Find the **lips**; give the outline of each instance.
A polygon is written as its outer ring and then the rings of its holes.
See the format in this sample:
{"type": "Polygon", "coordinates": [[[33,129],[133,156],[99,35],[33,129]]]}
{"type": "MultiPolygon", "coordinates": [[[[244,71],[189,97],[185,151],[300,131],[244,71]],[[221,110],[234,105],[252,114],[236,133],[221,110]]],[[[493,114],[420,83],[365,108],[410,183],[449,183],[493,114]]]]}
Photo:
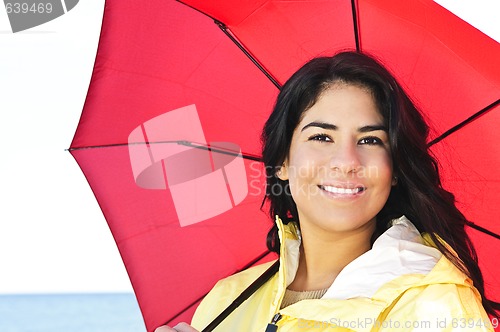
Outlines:
{"type": "Polygon", "coordinates": [[[318,187],[323,190],[332,194],[341,195],[355,195],[360,193],[364,191],[366,188],[362,186],[349,186],[351,187],[325,185],[321,185],[318,187]]]}

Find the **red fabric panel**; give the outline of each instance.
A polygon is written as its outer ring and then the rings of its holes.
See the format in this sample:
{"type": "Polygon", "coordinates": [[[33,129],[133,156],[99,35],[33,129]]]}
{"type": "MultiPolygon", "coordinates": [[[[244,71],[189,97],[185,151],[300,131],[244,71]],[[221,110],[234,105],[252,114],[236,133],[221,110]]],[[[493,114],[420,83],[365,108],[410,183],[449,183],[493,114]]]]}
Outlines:
{"type": "MultiPolygon", "coordinates": [[[[242,269],[250,262],[266,251],[265,244],[266,234],[271,225],[264,212],[257,210],[263,197],[262,188],[254,187],[243,202],[221,216],[196,224],[185,227],[180,226],[168,190],[155,190],[141,189],[135,184],[131,171],[127,146],[109,148],[76,150],[72,152],[89,181],[106,219],[123,258],[148,329],[152,330],[177,314],[180,308],[186,308],[206,294],[221,277],[242,269]]],[[[252,162],[246,162],[247,172],[250,178],[262,180],[256,170],[260,168],[252,162]]],[[[171,324],[180,320],[175,319],[171,324]]]]}
{"type": "MultiPolygon", "coordinates": [[[[483,275],[486,290],[486,294],[489,298],[499,302],[500,300],[500,266],[498,263],[498,242],[492,241],[490,236],[476,230],[468,228],[468,233],[473,242],[479,258],[479,265],[483,275]]],[[[495,331],[500,331],[500,326],[496,327],[495,331]]]]}

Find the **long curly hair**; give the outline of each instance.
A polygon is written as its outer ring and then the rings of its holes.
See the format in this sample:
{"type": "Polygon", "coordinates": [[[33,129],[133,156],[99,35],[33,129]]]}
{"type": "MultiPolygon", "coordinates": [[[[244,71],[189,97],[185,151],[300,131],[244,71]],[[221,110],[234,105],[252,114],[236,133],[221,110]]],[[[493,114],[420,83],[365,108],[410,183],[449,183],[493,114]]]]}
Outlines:
{"type": "MultiPolygon", "coordinates": [[[[322,92],[337,83],[350,84],[369,89],[372,94],[388,130],[394,174],[398,177],[397,185],[393,187],[385,205],[377,215],[377,225],[373,240],[386,230],[392,219],[405,215],[412,221],[419,231],[428,233],[438,248],[457,268],[470,277],[481,295],[484,308],[490,314],[496,316],[496,310],[500,310],[500,304],[487,299],[485,295],[483,278],[477,262],[477,255],[464,227],[468,221],[456,206],[454,195],[442,188],[439,173],[438,164],[429,151],[427,142],[429,131],[429,127],[420,112],[401,86],[389,71],[371,56],[355,52],[343,52],[331,57],[321,57],[311,60],[296,72],[283,86],[278,96],[273,110],[264,127],[262,134],[263,151],[262,156],[266,171],[267,181],[266,196],[263,203],[269,202],[269,212],[272,220],[277,214],[285,224],[291,221],[299,222],[297,208],[290,194],[287,181],[280,180],[276,173],[288,155],[293,133],[305,112],[316,103],[322,92]],[[442,239],[451,246],[452,250],[442,243],[442,239]]],[[[280,246],[276,223],[268,233],[267,244],[270,250],[279,253],[280,246]]]]}

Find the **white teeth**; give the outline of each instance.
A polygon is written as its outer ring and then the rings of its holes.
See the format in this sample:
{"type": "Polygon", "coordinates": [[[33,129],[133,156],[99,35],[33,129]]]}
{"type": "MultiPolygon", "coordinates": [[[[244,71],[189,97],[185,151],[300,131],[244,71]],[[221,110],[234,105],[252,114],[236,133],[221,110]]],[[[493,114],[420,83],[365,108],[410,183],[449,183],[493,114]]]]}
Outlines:
{"type": "Polygon", "coordinates": [[[350,195],[356,194],[362,191],[364,189],[360,187],[354,188],[348,189],[350,188],[340,188],[332,186],[322,186],[323,189],[331,193],[340,194],[352,194],[350,195]]]}

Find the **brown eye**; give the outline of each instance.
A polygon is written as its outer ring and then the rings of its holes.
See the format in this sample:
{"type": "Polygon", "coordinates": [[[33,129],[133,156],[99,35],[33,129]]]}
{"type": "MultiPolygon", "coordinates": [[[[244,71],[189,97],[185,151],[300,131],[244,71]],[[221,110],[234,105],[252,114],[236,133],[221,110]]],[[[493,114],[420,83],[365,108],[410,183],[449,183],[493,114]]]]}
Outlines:
{"type": "Polygon", "coordinates": [[[370,137],[365,137],[360,140],[358,144],[363,145],[383,145],[383,143],[381,139],[377,137],[373,136],[368,136],[370,137]]]}
{"type": "Polygon", "coordinates": [[[329,142],[333,141],[330,136],[329,136],[325,134],[316,134],[312,136],[310,136],[308,140],[314,141],[325,142],[329,142]]]}

